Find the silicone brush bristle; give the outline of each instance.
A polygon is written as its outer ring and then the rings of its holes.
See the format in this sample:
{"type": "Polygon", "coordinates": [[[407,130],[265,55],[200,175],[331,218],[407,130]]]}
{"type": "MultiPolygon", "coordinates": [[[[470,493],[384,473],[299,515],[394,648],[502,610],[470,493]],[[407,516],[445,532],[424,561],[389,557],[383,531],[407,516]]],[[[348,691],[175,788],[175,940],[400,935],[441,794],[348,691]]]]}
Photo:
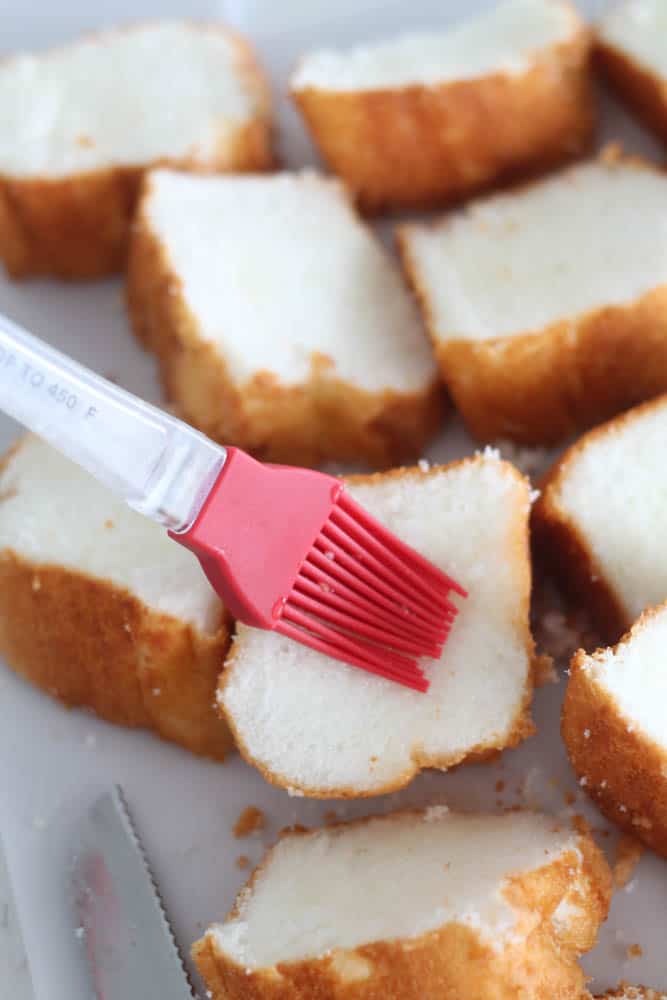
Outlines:
{"type": "Polygon", "coordinates": [[[333,508],[302,565],[289,595],[284,603],[277,630],[312,647],[409,687],[425,692],[429,684],[417,661],[420,656],[439,658],[458,610],[449,595],[454,592],[467,597],[463,588],[398,539],[373,518],[345,492],[341,491],[333,508]]]}

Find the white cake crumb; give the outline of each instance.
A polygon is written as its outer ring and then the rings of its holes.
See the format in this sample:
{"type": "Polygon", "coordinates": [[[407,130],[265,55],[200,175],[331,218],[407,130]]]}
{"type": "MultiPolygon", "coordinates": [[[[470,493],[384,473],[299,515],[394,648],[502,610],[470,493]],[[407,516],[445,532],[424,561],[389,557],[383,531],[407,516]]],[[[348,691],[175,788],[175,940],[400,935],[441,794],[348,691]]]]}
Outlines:
{"type": "Polygon", "coordinates": [[[618,808],[621,813],[627,813],[627,806],[623,804],[620,804],[618,808]]]}
{"type": "Polygon", "coordinates": [[[438,804],[427,807],[423,815],[424,822],[435,822],[444,818],[450,811],[448,806],[444,804],[438,804]]]}
{"type": "Polygon", "coordinates": [[[152,695],[157,696],[161,695],[161,688],[159,687],[154,687],[152,690],[152,695]]]}
{"type": "Polygon", "coordinates": [[[579,780],[579,785],[582,787],[586,787],[588,783],[588,779],[586,776],[582,776],[579,780]]]}
{"type": "Polygon", "coordinates": [[[418,462],[419,469],[423,472],[428,472],[430,468],[430,462],[422,457],[418,462]]]}
{"type": "Polygon", "coordinates": [[[584,730],[583,735],[585,739],[590,739],[591,733],[590,728],[589,730],[588,728],[584,730]]]}
{"type": "Polygon", "coordinates": [[[85,937],[86,931],[83,926],[80,926],[75,929],[75,936],[77,940],[81,940],[85,937]]]}

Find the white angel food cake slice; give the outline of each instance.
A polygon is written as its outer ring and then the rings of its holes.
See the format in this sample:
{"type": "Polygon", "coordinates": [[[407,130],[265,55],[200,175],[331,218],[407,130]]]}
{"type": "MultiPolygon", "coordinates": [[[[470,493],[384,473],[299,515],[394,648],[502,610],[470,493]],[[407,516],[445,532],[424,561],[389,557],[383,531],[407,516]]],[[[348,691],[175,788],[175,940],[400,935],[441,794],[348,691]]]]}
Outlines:
{"type": "Polygon", "coordinates": [[[667,140],[667,25],[667,6],[663,0],[623,0],[611,6],[598,25],[595,50],[596,60],[621,97],[659,137],[667,140]]]}
{"type": "Polygon", "coordinates": [[[598,650],[590,656],[580,650],[572,660],[562,719],[562,732],[568,753],[581,784],[607,817],[661,854],[667,857],[667,728],[665,724],[665,707],[667,703],[667,603],[646,612],[615,647],[598,650]]]}
{"type": "Polygon", "coordinates": [[[265,460],[308,465],[330,460],[365,461],[384,467],[418,455],[441,417],[441,394],[436,367],[414,303],[395,266],[369,229],[359,220],[339,183],[310,172],[259,177],[204,177],[161,169],[148,175],[130,251],[127,298],[135,331],[158,356],[167,393],[183,417],[213,438],[242,447],[265,460]]]}
{"type": "Polygon", "coordinates": [[[576,600],[589,608],[604,639],[615,643],[645,609],[667,600],[667,524],[665,501],[667,494],[667,397],[663,396],[632,410],[585,435],[564,453],[548,474],[533,512],[533,527],[537,551],[576,600]]]}
{"type": "Polygon", "coordinates": [[[436,24],[429,33],[403,36],[342,51],[322,50],[305,54],[291,79],[291,92],[322,155],[367,211],[391,207],[424,206],[461,197],[517,172],[544,167],[581,152],[589,143],[594,121],[589,68],[590,34],[572,4],[555,0],[505,0],[486,13],[441,31],[436,24]]]}
{"type": "Polygon", "coordinates": [[[526,444],[550,444],[667,389],[667,174],[609,148],[600,158],[507,193],[481,199],[431,225],[401,226],[398,236],[407,275],[418,295],[446,384],[470,431],[481,440],[509,439],[526,444]]]}
{"type": "Polygon", "coordinates": [[[425,471],[409,469],[350,480],[350,494],[389,529],[457,580],[470,593],[467,599],[454,598],[461,608],[439,661],[421,660],[431,685],[427,694],[418,693],[344,665],[281,636],[239,625],[218,693],[220,707],[230,724],[242,753],[271,781],[296,793],[317,797],[364,797],[390,791],[408,784],[422,767],[448,767],[516,744],[532,732],[529,710],[532,695],[534,648],[528,625],[530,581],[527,528],[530,505],[529,485],[512,466],[489,454],[425,471]]]}
{"type": "Polygon", "coordinates": [[[5,456],[0,471],[0,654],[16,672],[68,705],[89,707],[109,722],[148,728],[194,752],[221,759],[233,744],[227,727],[214,712],[215,687],[229,641],[230,621],[194,558],[167,537],[163,529],[130,509],[79,468],[35,436],[26,436],[5,456]]]}
{"type": "Polygon", "coordinates": [[[525,996],[541,1000],[581,1000],[586,995],[584,975],[576,960],[593,946],[599,926],[606,917],[610,893],[610,871],[591,837],[560,828],[551,817],[517,812],[500,815],[453,814],[441,805],[422,812],[398,813],[308,832],[288,832],[266,856],[225,922],[211,926],[192,952],[213,1000],[355,1000],[451,998],[513,1000],[525,996]]]}
{"type": "Polygon", "coordinates": [[[0,65],[0,255],[11,275],[51,274],[66,278],[91,278],[123,267],[128,233],[142,173],[151,165],[169,162],[195,171],[264,170],[272,164],[269,87],[246,42],[221,24],[187,21],[159,21],[101,32],[50,52],[9,56],[0,65]]]}

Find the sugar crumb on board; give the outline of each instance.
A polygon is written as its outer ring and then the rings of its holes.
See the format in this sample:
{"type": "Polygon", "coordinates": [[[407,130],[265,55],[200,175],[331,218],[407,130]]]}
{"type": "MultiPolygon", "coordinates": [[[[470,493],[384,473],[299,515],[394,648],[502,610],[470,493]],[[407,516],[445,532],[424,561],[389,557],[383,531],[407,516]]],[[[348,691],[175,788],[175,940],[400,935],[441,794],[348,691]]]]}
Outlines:
{"type": "Polygon", "coordinates": [[[667,1000],[667,994],[655,990],[650,988],[641,988],[629,985],[626,981],[620,981],[618,989],[618,993],[613,994],[614,997],[618,996],[620,1000],[667,1000]]]}
{"type": "Polygon", "coordinates": [[[612,871],[615,888],[623,888],[630,882],[636,867],[644,851],[644,847],[633,837],[627,834],[621,834],[617,845],[615,858],[612,871]]]}
{"type": "Polygon", "coordinates": [[[559,681],[559,676],[555,666],[553,657],[545,653],[537,656],[534,662],[534,682],[537,687],[542,687],[548,684],[557,684],[559,681]]]}
{"type": "Polygon", "coordinates": [[[247,806],[240,814],[233,828],[233,833],[236,838],[241,838],[264,829],[266,825],[266,817],[262,810],[254,806],[247,806]]]}

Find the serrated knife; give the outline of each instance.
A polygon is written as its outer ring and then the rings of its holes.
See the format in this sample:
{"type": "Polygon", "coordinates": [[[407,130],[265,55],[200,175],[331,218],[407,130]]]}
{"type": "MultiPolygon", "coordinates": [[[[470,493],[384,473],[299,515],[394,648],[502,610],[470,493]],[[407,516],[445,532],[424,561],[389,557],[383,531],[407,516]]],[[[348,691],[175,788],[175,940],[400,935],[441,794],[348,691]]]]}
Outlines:
{"type": "Polygon", "coordinates": [[[75,913],[78,924],[74,931],[89,965],[92,996],[99,1000],[192,1000],[193,994],[178,949],[155,884],[120,789],[116,787],[96,800],[88,811],[79,829],[79,839],[72,874],[75,913]]]}

